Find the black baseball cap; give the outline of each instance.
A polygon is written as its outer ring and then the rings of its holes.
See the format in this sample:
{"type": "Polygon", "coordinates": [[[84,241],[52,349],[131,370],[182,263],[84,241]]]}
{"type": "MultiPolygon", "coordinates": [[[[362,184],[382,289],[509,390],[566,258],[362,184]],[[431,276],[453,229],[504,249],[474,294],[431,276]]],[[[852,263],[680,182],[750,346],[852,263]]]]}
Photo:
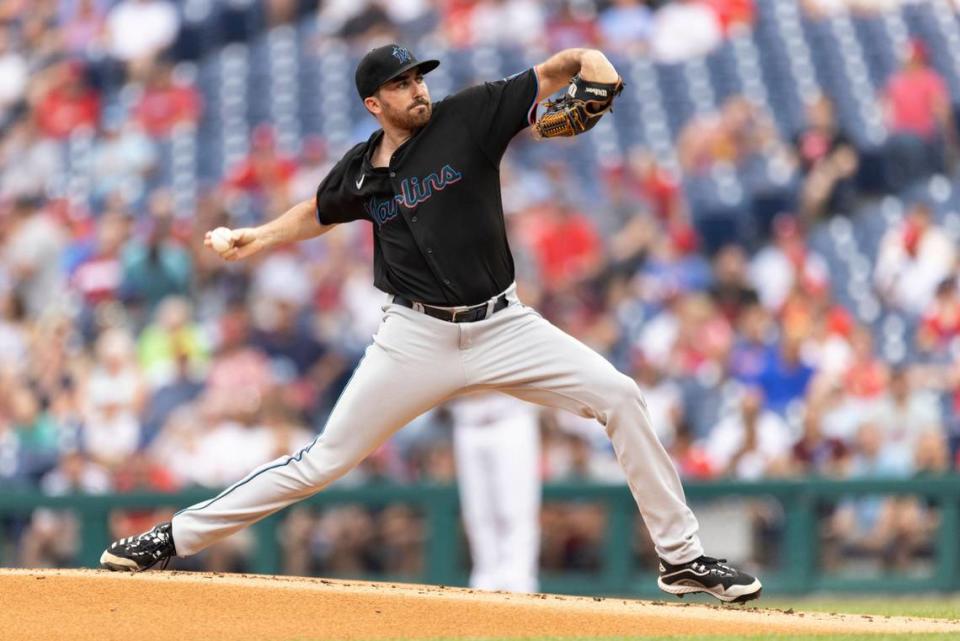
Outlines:
{"type": "Polygon", "coordinates": [[[363,57],[357,67],[355,77],[356,86],[361,99],[371,96],[383,84],[413,68],[418,68],[421,73],[425,74],[439,66],[439,61],[433,59],[420,61],[405,47],[395,44],[389,44],[371,50],[363,57]]]}

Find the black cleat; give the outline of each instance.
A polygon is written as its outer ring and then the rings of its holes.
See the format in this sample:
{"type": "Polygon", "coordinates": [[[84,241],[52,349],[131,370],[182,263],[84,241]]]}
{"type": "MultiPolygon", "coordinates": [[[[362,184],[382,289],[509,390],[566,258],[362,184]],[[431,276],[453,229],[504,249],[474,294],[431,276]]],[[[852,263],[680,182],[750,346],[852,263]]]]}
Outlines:
{"type": "Polygon", "coordinates": [[[658,586],[664,591],[682,598],[684,594],[702,592],[707,593],[725,602],[742,603],[759,598],[762,588],[760,581],[752,576],[725,564],[725,559],[717,559],[705,556],[700,557],[684,564],[672,565],[660,559],[658,586]]]}
{"type": "Polygon", "coordinates": [[[176,555],[172,532],[171,522],[163,522],[146,532],[134,537],[127,537],[114,542],[101,554],[100,563],[103,568],[113,571],[122,571],[137,572],[146,570],[162,562],[161,569],[166,569],[170,559],[176,555]]]}

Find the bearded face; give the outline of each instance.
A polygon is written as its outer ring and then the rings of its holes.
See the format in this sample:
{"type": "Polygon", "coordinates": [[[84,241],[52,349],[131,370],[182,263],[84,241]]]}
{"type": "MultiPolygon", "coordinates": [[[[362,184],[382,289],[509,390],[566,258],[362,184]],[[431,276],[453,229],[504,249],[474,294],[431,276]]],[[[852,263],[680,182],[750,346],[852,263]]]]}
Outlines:
{"type": "Polygon", "coordinates": [[[385,101],[382,102],[382,119],[395,128],[407,130],[413,130],[425,126],[432,115],[432,105],[428,97],[418,96],[408,104],[398,107],[390,104],[385,101]]]}
{"type": "Polygon", "coordinates": [[[392,128],[411,131],[427,125],[432,113],[432,105],[428,89],[421,74],[416,70],[412,70],[384,84],[372,98],[368,98],[365,102],[372,113],[385,125],[392,128]]]}

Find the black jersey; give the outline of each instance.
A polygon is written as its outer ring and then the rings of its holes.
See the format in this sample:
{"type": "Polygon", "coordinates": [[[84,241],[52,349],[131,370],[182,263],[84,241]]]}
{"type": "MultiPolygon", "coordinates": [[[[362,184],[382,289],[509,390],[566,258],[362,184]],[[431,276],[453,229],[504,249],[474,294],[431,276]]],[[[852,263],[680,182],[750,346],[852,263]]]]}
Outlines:
{"type": "Polygon", "coordinates": [[[506,79],[470,87],[434,104],[430,121],[399,147],[391,157],[389,167],[373,168],[370,156],[383,135],[382,129],[348,151],[319,186],[316,198],[318,219],[323,225],[366,219],[374,223],[374,284],[383,291],[428,304],[448,306],[479,304],[507,288],[514,278],[514,266],[507,239],[501,199],[499,162],[510,140],[532,121],[539,84],[534,68],[506,79]]]}

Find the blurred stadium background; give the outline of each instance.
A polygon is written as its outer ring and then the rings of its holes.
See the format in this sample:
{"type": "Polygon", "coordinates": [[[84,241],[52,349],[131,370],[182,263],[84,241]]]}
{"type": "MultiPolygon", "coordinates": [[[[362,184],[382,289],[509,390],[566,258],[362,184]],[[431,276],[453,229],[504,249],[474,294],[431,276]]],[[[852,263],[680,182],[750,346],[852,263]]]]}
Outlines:
{"type": "MultiPolygon", "coordinates": [[[[760,573],[807,564],[811,575],[868,577],[861,589],[897,588],[891,578],[946,577],[926,587],[957,588],[958,499],[952,483],[960,444],[960,190],[956,131],[960,88],[960,18],[949,0],[319,0],[1,0],[0,10],[0,566],[69,567],[89,561],[82,549],[142,531],[171,510],[113,508],[96,538],[69,503],[32,509],[44,496],[96,495],[104,512],[126,494],[199,490],[204,497],[258,465],[307,443],[320,428],[379,320],[382,295],[372,287],[370,227],[361,224],[242,263],[226,264],[201,247],[204,230],[257,224],[310,195],[341,152],[374,129],[352,87],[355,62],[369,48],[395,39],[444,64],[427,78],[435,100],[475,81],[502,78],[569,46],[600,47],[628,83],[612,114],[579,140],[543,143],[519,136],[503,163],[503,191],[522,296],[557,324],[603,353],[644,388],[656,429],[692,488],[711,549],[760,573]],[[796,492],[814,479],[830,479],[833,493],[801,507],[796,492]],[[883,494],[846,495],[838,483],[880,480],[883,494]],[[790,526],[800,508],[807,531],[790,526]]],[[[467,560],[456,520],[430,520],[402,488],[427,488],[447,502],[454,473],[449,414],[441,408],[410,425],[337,485],[345,505],[294,507],[271,527],[266,545],[244,532],[178,568],[255,570],[264,548],[278,571],[307,575],[423,578],[433,545],[452,551],[457,566],[441,576],[463,581],[467,560]],[[364,503],[375,494],[397,498],[383,506],[364,503]]],[[[635,514],[615,520],[589,488],[624,485],[603,431],[575,416],[542,413],[542,479],[564,490],[543,506],[542,572],[584,580],[559,587],[583,592],[613,554],[641,573],[656,568],[652,549],[635,514]]]]}

